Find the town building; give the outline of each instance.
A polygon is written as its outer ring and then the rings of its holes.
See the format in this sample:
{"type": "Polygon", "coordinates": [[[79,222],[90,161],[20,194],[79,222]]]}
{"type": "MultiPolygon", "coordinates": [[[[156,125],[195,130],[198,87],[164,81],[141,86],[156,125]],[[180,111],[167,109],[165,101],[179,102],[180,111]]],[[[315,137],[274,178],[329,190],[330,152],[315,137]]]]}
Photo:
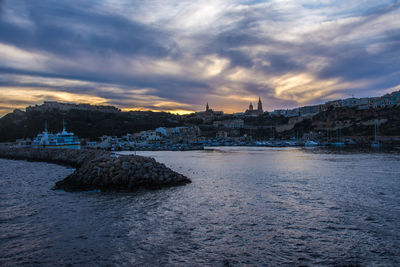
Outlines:
{"type": "Polygon", "coordinates": [[[26,112],[32,111],[45,112],[55,110],[67,111],[72,110],[94,111],[105,112],[121,112],[121,110],[113,106],[94,105],[86,104],[60,103],[62,102],[52,101],[43,101],[45,102],[41,105],[30,106],[26,108],[26,112]]]}
{"type": "Polygon", "coordinates": [[[289,110],[279,109],[277,110],[273,110],[275,111],[270,112],[270,115],[277,116],[286,116],[288,111],[289,110]]]}
{"type": "Polygon", "coordinates": [[[259,97],[257,109],[255,110],[253,107],[252,103],[250,103],[249,107],[245,112],[244,114],[248,116],[256,116],[261,115],[265,112],[263,110],[261,98],[259,97]]]}
{"type": "Polygon", "coordinates": [[[224,127],[224,128],[235,129],[239,129],[244,127],[244,121],[240,119],[235,119],[237,120],[228,120],[218,121],[214,121],[213,126],[217,128],[224,127]]]}
{"type": "Polygon", "coordinates": [[[196,112],[195,114],[200,116],[203,117],[210,117],[217,116],[221,116],[225,113],[222,111],[215,111],[212,109],[210,107],[208,103],[209,102],[207,102],[205,111],[200,112],[196,112]]]}
{"type": "Polygon", "coordinates": [[[378,108],[390,107],[400,105],[400,91],[396,91],[389,94],[387,94],[381,97],[377,98],[373,104],[373,107],[378,108]]]}
{"type": "MultiPolygon", "coordinates": [[[[272,111],[270,115],[279,116],[284,116],[289,118],[293,117],[314,115],[320,112],[327,111],[331,109],[340,108],[356,108],[360,110],[375,108],[380,108],[391,107],[400,105],[400,91],[396,91],[380,97],[358,98],[353,97],[345,99],[339,100],[329,101],[324,104],[311,106],[307,106],[291,109],[284,110],[282,109],[272,111]]],[[[251,104],[249,108],[249,113],[255,112],[254,111],[251,104]]]]}

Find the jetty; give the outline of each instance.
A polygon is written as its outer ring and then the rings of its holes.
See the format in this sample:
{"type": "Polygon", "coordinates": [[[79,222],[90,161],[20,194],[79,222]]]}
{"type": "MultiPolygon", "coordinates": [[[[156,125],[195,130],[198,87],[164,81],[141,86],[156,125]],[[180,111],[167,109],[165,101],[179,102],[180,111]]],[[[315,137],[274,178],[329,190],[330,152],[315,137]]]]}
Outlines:
{"type": "Polygon", "coordinates": [[[99,190],[104,192],[115,191],[135,191],[139,189],[158,189],[172,186],[183,185],[192,182],[189,178],[172,170],[161,163],[157,162],[154,158],[132,155],[114,157],[110,157],[110,152],[99,150],[54,149],[50,148],[5,148],[0,148],[0,158],[20,160],[37,161],[59,164],[74,167],[75,171],[63,180],[59,181],[54,185],[53,190],[62,189],[66,191],[76,191],[99,190]]]}

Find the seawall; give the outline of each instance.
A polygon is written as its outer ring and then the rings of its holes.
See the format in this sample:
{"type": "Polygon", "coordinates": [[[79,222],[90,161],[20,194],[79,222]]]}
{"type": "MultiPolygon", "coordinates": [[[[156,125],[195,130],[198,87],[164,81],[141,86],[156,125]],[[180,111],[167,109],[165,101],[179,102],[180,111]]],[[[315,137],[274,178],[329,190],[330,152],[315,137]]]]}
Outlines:
{"type": "Polygon", "coordinates": [[[67,191],[102,190],[103,191],[134,191],[141,188],[152,189],[186,184],[191,182],[189,178],[174,171],[162,164],[156,161],[152,158],[132,155],[115,158],[111,158],[109,152],[98,150],[51,149],[47,148],[36,149],[22,148],[0,148],[0,158],[36,161],[40,161],[65,165],[76,168],[75,172],[61,181],[57,182],[53,189],[63,189],[67,191]]]}

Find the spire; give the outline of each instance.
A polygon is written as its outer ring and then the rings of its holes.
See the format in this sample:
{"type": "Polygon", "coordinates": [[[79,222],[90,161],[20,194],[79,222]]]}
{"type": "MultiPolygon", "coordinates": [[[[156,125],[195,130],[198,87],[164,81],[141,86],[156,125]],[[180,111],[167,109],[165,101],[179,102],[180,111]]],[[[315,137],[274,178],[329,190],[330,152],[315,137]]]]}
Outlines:
{"type": "Polygon", "coordinates": [[[209,111],[209,105],[207,101],[206,107],[206,111],[209,111]]]}
{"type": "Polygon", "coordinates": [[[262,114],[264,112],[263,109],[261,99],[259,96],[258,107],[257,109],[259,114],[262,114]]]}

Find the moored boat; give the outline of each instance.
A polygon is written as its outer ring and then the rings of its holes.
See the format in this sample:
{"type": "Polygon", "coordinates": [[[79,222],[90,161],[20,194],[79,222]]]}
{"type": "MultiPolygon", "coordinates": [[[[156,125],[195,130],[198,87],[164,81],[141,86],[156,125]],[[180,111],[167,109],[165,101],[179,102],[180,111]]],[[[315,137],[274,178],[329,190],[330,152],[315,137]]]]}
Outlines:
{"type": "Polygon", "coordinates": [[[319,144],[318,142],[310,140],[306,141],[304,144],[304,146],[308,147],[312,147],[320,145],[319,144]]]}
{"type": "Polygon", "coordinates": [[[61,133],[53,134],[48,132],[47,129],[47,123],[46,121],[45,127],[45,131],[42,133],[37,135],[34,139],[32,143],[32,147],[36,147],[61,148],[80,149],[80,141],[78,137],[73,134],[75,133],[67,132],[65,127],[65,123],[63,123],[63,130],[61,133]]]}
{"type": "Polygon", "coordinates": [[[374,132],[374,139],[372,143],[371,144],[371,148],[376,149],[381,148],[382,144],[381,143],[378,139],[378,127],[377,123],[375,123],[374,132]]]}

